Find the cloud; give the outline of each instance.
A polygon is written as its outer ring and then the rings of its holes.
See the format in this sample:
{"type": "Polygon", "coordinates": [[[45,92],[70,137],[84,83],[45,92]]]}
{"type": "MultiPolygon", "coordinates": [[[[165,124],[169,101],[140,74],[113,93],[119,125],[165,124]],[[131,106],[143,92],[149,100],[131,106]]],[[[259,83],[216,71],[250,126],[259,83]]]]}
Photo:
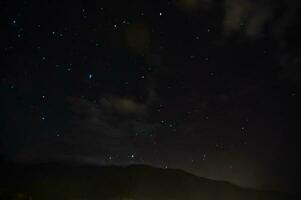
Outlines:
{"type": "Polygon", "coordinates": [[[264,28],[265,24],[271,20],[273,16],[274,8],[273,4],[269,4],[265,1],[261,1],[239,0],[224,0],[225,15],[223,24],[224,28],[224,32],[228,35],[237,32],[243,32],[246,36],[251,37],[257,37],[261,33],[264,28]]]}
{"type": "Polygon", "coordinates": [[[121,98],[114,96],[100,97],[100,102],[95,102],[81,98],[70,97],[68,100],[72,117],[71,124],[69,125],[68,138],[65,143],[74,147],[68,156],[70,157],[75,156],[75,159],[84,158],[88,158],[88,160],[93,160],[93,158],[106,157],[111,156],[116,158],[117,155],[120,163],[121,158],[126,159],[128,155],[134,152],[139,152],[139,148],[136,147],[135,140],[138,136],[140,141],[145,141],[145,145],[148,143],[149,135],[155,130],[158,125],[148,120],[148,106],[151,106],[152,99],[151,94],[149,98],[145,103],[138,103],[128,98],[121,98]]]}
{"type": "Polygon", "coordinates": [[[118,113],[121,114],[145,114],[147,111],[147,105],[142,103],[138,103],[132,100],[127,98],[122,98],[110,97],[108,98],[102,98],[101,101],[102,105],[106,107],[108,109],[113,110],[118,113]]]}
{"type": "Polygon", "coordinates": [[[294,43],[295,43],[298,29],[298,12],[301,7],[300,1],[294,0],[281,1],[263,0],[224,0],[224,6],[225,14],[223,22],[223,28],[225,35],[230,36],[230,35],[239,33],[250,39],[255,39],[260,38],[264,34],[274,41],[276,45],[274,52],[276,52],[276,61],[280,64],[281,70],[279,74],[280,78],[296,83],[301,80],[300,71],[301,62],[300,60],[301,56],[300,52],[294,43]]]}
{"type": "Polygon", "coordinates": [[[193,10],[199,7],[200,1],[201,0],[178,0],[177,3],[180,8],[187,10],[193,10]]]}
{"type": "Polygon", "coordinates": [[[111,95],[107,96],[101,97],[101,105],[112,112],[113,112],[124,115],[146,115],[148,111],[148,107],[156,100],[157,96],[154,90],[150,89],[148,97],[146,101],[142,103],[138,102],[135,101],[129,98],[119,97],[115,97],[111,95]]]}
{"type": "Polygon", "coordinates": [[[300,3],[296,0],[278,1],[277,2],[270,0],[224,0],[224,11],[223,30],[226,35],[231,35],[238,32],[242,33],[246,36],[250,38],[255,38],[260,37],[263,33],[265,28],[269,26],[272,35],[279,37],[286,33],[286,32],[296,16],[300,7],[300,3]]]}

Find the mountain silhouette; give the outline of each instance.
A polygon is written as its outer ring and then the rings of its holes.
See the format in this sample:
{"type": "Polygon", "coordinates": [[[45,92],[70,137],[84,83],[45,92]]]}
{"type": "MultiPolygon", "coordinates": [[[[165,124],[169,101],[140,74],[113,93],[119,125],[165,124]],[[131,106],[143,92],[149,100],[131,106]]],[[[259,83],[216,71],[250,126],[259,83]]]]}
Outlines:
{"type": "Polygon", "coordinates": [[[95,166],[67,165],[48,163],[49,164],[29,165],[7,165],[2,168],[0,174],[1,178],[0,183],[0,200],[13,200],[17,199],[22,200],[297,200],[297,196],[289,195],[284,193],[268,191],[259,191],[254,189],[244,188],[222,181],[214,181],[209,179],[198,177],[183,171],[174,169],[162,169],[144,165],[122,166],[107,166],[103,167],[95,166]]]}

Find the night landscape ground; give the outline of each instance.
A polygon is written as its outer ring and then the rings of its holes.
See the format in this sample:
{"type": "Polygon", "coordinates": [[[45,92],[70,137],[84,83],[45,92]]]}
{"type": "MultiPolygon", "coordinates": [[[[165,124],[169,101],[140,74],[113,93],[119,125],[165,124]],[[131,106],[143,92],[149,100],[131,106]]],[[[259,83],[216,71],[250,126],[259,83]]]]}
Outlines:
{"type": "Polygon", "coordinates": [[[298,200],[297,196],[280,192],[266,191],[261,191],[253,189],[239,187],[224,181],[214,181],[209,179],[198,177],[180,170],[172,169],[164,169],[156,168],[144,165],[123,166],[105,166],[107,167],[76,165],[67,165],[52,163],[47,164],[15,166],[13,165],[8,165],[3,169],[1,175],[5,178],[0,181],[0,200],[31,200],[35,199],[40,200],[129,200],[298,200]]]}

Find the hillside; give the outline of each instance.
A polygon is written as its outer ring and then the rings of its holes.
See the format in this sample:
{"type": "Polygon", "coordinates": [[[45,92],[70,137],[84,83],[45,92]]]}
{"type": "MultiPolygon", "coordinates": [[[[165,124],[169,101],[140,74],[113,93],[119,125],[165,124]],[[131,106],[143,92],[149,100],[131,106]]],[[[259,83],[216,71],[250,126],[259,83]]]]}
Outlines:
{"type": "Polygon", "coordinates": [[[226,182],[215,181],[198,177],[180,170],[168,169],[161,169],[143,165],[130,166],[126,167],[108,166],[108,167],[64,165],[54,164],[40,164],[42,165],[22,166],[6,166],[1,170],[0,197],[1,200],[19,199],[46,200],[107,200],[129,199],[146,200],[194,200],[196,199],[209,200],[284,200],[297,199],[297,197],[290,196],[280,193],[267,192],[241,188],[226,182]]]}

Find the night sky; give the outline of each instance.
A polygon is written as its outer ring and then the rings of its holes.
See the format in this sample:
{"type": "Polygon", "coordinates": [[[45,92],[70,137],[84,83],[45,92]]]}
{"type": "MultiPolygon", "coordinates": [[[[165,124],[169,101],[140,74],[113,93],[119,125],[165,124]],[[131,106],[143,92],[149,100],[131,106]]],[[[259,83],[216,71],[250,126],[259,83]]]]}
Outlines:
{"type": "Polygon", "coordinates": [[[0,48],[1,62],[0,72],[1,84],[0,147],[2,159],[21,163],[54,162],[74,162],[105,165],[147,164],[165,168],[179,168],[203,177],[228,181],[242,186],[285,191],[293,191],[300,171],[298,149],[300,128],[301,72],[300,19],[300,2],[296,0],[229,0],[197,0],[153,1],[132,0],[88,1],[22,1],[4,0],[0,2],[1,27],[0,48]]]}

